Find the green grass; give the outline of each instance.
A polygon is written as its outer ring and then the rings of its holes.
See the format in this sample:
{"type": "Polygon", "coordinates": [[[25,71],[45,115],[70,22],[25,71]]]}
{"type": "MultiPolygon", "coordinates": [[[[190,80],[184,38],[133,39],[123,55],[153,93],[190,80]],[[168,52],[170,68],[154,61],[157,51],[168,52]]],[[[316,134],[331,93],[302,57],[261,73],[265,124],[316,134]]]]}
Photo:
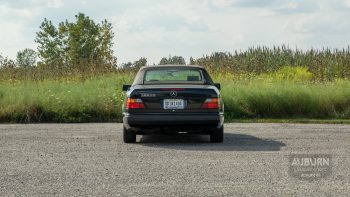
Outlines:
{"type": "Polygon", "coordinates": [[[233,118],[292,118],[296,117],[307,118],[350,118],[350,83],[347,81],[340,81],[321,83],[299,83],[286,81],[274,82],[268,82],[257,79],[251,79],[251,81],[245,82],[240,81],[236,82],[224,82],[222,91],[226,114],[228,119],[233,118]]]}
{"type": "Polygon", "coordinates": [[[67,80],[60,81],[52,80],[48,80],[36,82],[32,81],[23,81],[8,83],[0,83],[0,91],[3,95],[0,99],[0,122],[84,122],[121,121],[121,105],[123,97],[121,90],[122,84],[131,82],[133,76],[127,74],[117,75],[107,75],[81,81],[67,80]]]}
{"type": "MultiPolygon", "coordinates": [[[[215,81],[222,83],[222,95],[225,105],[225,117],[227,122],[300,122],[333,123],[350,123],[350,81],[344,79],[322,82],[315,81],[308,71],[302,67],[291,68],[286,67],[274,73],[257,75],[247,74],[217,73],[212,73],[215,81]]],[[[47,79],[38,81],[30,80],[4,80],[0,82],[0,122],[110,122],[121,121],[121,110],[123,95],[121,88],[124,83],[130,84],[134,76],[134,72],[125,72],[103,75],[86,79],[71,78],[65,79],[47,79]]]]}

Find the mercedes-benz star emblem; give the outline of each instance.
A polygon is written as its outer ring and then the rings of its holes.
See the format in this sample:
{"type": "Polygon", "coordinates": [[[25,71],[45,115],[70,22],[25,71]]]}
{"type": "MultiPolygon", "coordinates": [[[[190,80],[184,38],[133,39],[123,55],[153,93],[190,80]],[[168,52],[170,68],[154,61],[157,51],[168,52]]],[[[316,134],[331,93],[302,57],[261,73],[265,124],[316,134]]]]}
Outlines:
{"type": "Polygon", "coordinates": [[[170,94],[171,97],[176,97],[177,96],[177,92],[175,91],[171,91],[170,94]]]}

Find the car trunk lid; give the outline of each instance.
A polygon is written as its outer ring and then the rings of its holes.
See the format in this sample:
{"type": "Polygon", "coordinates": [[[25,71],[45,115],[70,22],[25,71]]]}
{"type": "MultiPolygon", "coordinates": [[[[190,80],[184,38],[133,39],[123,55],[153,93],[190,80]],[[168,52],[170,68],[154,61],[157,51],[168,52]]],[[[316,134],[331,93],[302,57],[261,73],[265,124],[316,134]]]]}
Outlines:
{"type": "Polygon", "coordinates": [[[164,112],[179,113],[189,112],[194,113],[213,112],[217,112],[219,109],[203,109],[202,106],[206,99],[211,98],[219,98],[219,93],[215,87],[208,85],[170,85],[164,84],[162,85],[137,85],[133,87],[133,91],[129,95],[130,98],[140,98],[144,104],[144,108],[137,110],[132,110],[136,112],[155,113],[159,112],[164,113],[164,112]]]}

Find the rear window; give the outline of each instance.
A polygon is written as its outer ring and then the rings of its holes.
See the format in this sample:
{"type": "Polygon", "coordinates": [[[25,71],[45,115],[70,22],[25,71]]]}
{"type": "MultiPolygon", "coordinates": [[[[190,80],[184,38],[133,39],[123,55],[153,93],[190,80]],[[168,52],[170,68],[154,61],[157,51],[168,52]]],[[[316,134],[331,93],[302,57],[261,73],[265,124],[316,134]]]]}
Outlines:
{"type": "Polygon", "coordinates": [[[202,72],[198,69],[178,69],[170,68],[168,69],[163,69],[147,70],[144,75],[144,84],[159,83],[203,83],[203,79],[202,72]]]}

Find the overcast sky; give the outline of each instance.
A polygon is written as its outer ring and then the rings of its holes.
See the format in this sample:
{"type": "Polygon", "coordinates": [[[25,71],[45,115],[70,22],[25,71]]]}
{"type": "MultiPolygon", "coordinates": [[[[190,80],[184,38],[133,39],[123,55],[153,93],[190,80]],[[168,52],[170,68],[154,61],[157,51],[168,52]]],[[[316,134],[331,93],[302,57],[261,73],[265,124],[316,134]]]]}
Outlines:
{"type": "Polygon", "coordinates": [[[190,56],[197,57],[217,51],[224,51],[244,50],[251,46],[265,45],[269,46],[287,44],[292,47],[298,47],[303,49],[328,47],[333,48],[348,47],[350,38],[350,0],[214,0],[100,0],[0,0],[0,54],[11,58],[15,58],[17,51],[26,48],[36,49],[34,38],[44,17],[48,18],[56,24],[67,19],[73,22],[75,13],[82,12],[89,16],[97,22],[106,19],[113,24],[115,34],[114,45],[115,54],[118,58],[118,63],[133,61],[141,57],[146,57],[149,64],[158,63],[161,57],[172,55],[183,55],[187,61],[190,56]]]}

